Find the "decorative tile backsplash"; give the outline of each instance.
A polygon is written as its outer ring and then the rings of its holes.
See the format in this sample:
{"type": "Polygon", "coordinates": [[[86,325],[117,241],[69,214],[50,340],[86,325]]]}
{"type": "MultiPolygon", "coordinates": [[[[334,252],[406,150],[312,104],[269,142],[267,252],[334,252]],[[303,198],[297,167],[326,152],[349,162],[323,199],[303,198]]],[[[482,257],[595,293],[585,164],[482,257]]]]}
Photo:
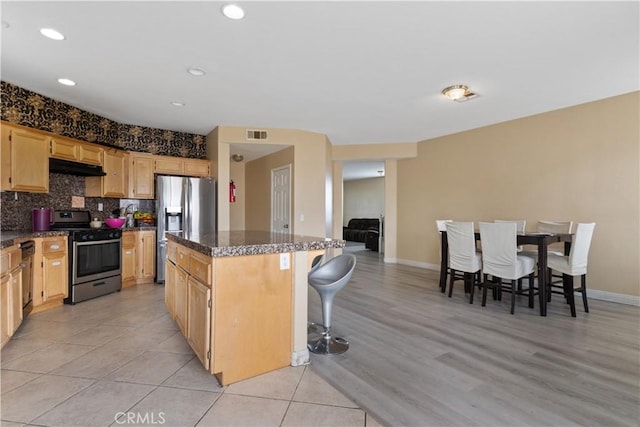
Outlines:
{"type": "MultiPolygon", "coordinates": [[[[50,190],[49,194],[6,191],[0,193],[0,231],[19,231],[32,229],[32,209],[44,207],[59,210],[71,209],[72,196],[85,196],[85,177],[51,173],[49,182],[50,190]]],[[[92,217],[96,217],[102,220],[110,215],[113,210],[120,207],[120,199],[111,198],[85,197],[85,209],[91,211],[92,217]],[[98,203],[103,203],[103,212],[98,211],[98,203]]]]}
{"type": "Polygon", "coordinates": [[[2,120],[61,135],[98,144],[108,144],[118,146],[125,150],[180,157],[206,159],[205,137],[201,135],[118,123],[97,115],[2,81],[0,85],[0,93],[2,100],[0,115],[2,120]]]}

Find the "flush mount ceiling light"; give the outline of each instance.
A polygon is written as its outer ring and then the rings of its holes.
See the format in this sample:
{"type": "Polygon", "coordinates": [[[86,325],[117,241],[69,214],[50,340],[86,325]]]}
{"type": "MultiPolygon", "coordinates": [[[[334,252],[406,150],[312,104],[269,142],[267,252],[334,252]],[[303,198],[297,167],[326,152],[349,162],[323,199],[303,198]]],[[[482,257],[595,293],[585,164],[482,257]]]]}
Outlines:
{"type": "Polygon", "coordinates": [[[476,97],[477,95],[469,90],[468,86],[464,85],[453,85],[443,89],[441,93],[451,100],[458,102],[462,102],[472,98],[476,97]]]}
{"type": "Polygon", "coordinates": [[[236,154],[238,153],[231,155],[231,159],[236,162],[242,162],[244,158],[245,157],[241,154],[236,154]]]}
{"type": "Polygon", "coordinates": [[[243,9],[237,5],[233,4],[228,4],[224,6],[223,5],[222,12],[223,14],[230,19],[237,20],[239,20],[243,18],[245,14],[243,9]]]}
{"type": "Polygon", "coordinates": [[[207,73],[203,70],[199,68],[195,67],[192,67],[187,69],[187,72],[192,75],[197,76],[202,76],[206,74],[207,73]]]}
{"type": "Polygon", "coordinates": [[[169,103],[173,106],[178,107],[183,107],[187,104],[177,101],[172,101],[169,103]]]}
{"type": "Polygon", "coordinates": [[[56,30],[55,29],[47,28],[40,28],[40,33],[44,36],[50,39],[59,41],[65,39],[65,36],[56,30]]]}
{"type": "Polygon", "coordinates": [[[61,84],[68,86],[75,86],[76,84],[76,82],[72,80],[65,78],[59,78],[57,81],[61,84]]]}

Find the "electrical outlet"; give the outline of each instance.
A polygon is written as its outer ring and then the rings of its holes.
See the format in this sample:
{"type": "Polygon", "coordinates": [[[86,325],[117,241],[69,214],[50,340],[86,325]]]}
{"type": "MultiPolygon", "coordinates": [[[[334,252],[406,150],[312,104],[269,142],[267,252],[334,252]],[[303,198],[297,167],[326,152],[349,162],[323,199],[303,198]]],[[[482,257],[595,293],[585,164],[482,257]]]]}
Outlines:
{"type": "Polygon", "coordinates": [[[280,270],[286,270],[290,269],[290,254],[288,253],[281,253],[280,256],[280,270]]]}
{"type": "Polygon", "coordinates": [[[103,203],[98,203],[98,211],[103,211],[104,207],[103,208],[103,203]]]}

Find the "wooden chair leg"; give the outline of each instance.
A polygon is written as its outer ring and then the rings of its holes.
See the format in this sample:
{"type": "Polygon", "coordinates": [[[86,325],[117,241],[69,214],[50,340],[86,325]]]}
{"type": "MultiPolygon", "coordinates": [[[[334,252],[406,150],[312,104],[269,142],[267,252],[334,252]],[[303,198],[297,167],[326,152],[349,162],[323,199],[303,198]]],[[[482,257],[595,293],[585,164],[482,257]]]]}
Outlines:
{"type": "Polygon", "coordinates": [[[589,312],[587,299],[586,286],[586,275],[582,275],[581,278],[581,290],[584,308],[584,310],[587,314],[589,312]]]}
{"type": "Polygon", "coordinates": [[[455,270],[451,269],[450,272],[450,280],[448,296],[450,298],[452,297],[452,293],[455,275],[455,270]]]}
{"type": "Polygon", "coordinates": [[[529,301],[529,308],[534,308],[534,273],[529,274],[529,289],[528,293],[529,301]]]}
{"type": "Polygon", "coordinates": [[[477,281],[478,275],[475,273],[473,273],[471,277],[472,277],[471,284],[470,294],[469,303],[472,304],[473,304],[474,295],[474,291],[477,283],[478,283],[478,279],[477,281]]]}
{"type": "Polygon", "coordinates": [[[553,277],[552,275],[552,271],[549,267],[547,270],[547,301],[548,303],[551,302],[552,286],[552,281],[553,277]]]}
{"type": "Polygon", "coordinates": [[[518,285],[516,280],[511,280],[511,308],[510,313],[514,315],[515,299],[516,299],[517,287],[518,285]]]}
{"type": "Polygon", "coordinates": [[[483,288],[482,301],[481,306],[486,306],[487,293],[488,281],[488,276],[489,275],[485,274],[482,286],[483,288]]]}
{"type": "Polygon", "coordinates": [[[573,276],[563,275],[564,293],[568,303],[569,303],[572,317],[576,317],[575,300],[574,295],[573,280],[573,276]]]}

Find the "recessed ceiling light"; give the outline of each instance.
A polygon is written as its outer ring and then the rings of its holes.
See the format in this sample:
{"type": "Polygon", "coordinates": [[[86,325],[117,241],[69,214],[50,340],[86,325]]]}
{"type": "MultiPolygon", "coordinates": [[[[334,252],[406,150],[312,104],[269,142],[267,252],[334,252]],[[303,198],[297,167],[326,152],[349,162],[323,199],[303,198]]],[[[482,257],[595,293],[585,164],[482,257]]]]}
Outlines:
{"type": "Polygon", "coordinates": [[[171,101],[170,104],[176,107],[183,107],[187,104],[181,102],[175,101],[171,101]]]}
{"type": "Polygon", "coordinates": [[[68,86],[75,86],[76,84],[76,82],[72,80],[65,78],[59,78],[58,81],[61,84],[68,86]]]}
{"type": "Polygon", "coordinates": [[[237,5],[233,4],[229,4],[222,7],[222,13],[227,17],[231,19],[238,20],[243,18],[245,14],[243,9],[237,5]]]}
{"type": "Polygon", "coordinates": [[[60,40],[64,40],[65,38],[66,37],[59,32],[53,29],[49,28],[43,28],[41,29],[40,30],[41,34],[50,39],[59,41],[60,40]]]}
{"type": "Polygon", "coordinates": [[[478,96],[477,94],[469,90],[468,86],[464,85],[453,85],[443,89],[441,93],[451,100],[458,102],[463,102],[474,98],[478,96]]]}
{"type": "Polygon", "coordinates": [[[206,74],[206,72],[200,68],[192,67],[187,70],[189,74],[196,76],[202,76],[206,74]]]}

